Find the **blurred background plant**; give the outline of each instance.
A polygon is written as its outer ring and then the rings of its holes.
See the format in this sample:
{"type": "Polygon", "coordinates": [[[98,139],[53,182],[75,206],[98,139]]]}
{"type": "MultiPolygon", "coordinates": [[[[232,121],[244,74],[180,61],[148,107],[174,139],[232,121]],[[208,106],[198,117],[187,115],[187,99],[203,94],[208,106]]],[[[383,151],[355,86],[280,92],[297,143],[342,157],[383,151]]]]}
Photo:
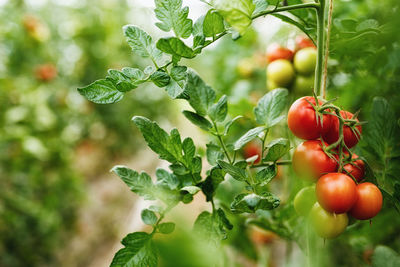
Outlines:
{"type": "MultiPolygon", "coordinates": [[[[145,68],[144,60],[134,56],[122,35],[121,26],[132,23],[139,24],[151,32],[149,15],[153,17],[152,1],[116,0],[52,0],[0,0],[0,169],[0,266],[92,266],[99,254],[110,249],[126,232],[119,222],[132,207],[132,198],[115,177],[104,176],[115,162],[124,162],[146,168],[142,161],[158,164],[153,155],[139,154],[144,140],[130,122],[132,115],[142,115],[169,125],[181,124],[191,131],[181,115],[175,115],[177,109],[161,90],[151,85],[126,95],[124,100],[117,104],[104,106],[90,103],[77,93],[76,88],[104,76],[107,69],[127,66],[145,68]],[[79,245],[73,240],[79,240],[87,245],[79,245]],[[103,248],[105,241],[113,244],[103,248]],[[108,188],[117,192],[110,195],[108,188]],[[94,213],[91,209],[101,210],[94,213]]],[[[389,101],[391,115],[397,123],[400,116],[400,45],[397,30],[400,26],[398,3],[394,1],[362,0],[356,1],[335,1],[329,69],[328,97],[338,97],[338,104],[352,111],[362,108],[361,119],[378,121],[379,117],[370,114],[374,96],[381,96],[389,101]],[[371,26],[375,31],[363,31],[371,26]]],[[[237,41],[225,38],[205,51],[202,55],[187,63],[199,73],[220,95],[227,94],[231,103],[229,112],[232,117],[242,114],[250,117],[258,99],[268,91],[266,47],[275,42],[295,51],[295,38],[301,34],[295,27],[284,24],[277,17],[256,20],[253,28],[237,41]]],[[[372,261],[371,256],[375,247],[382,244],[400,252],[400,215],[386,202],[384,209],[371,225],[356,225],[353,230],[325,246],[314,248],[329,266],[364,266],[372,261]]],[[[230,218],[236,226],[226,242],[246,256],[235,261],[248,266],[256,259],[265,264],[296,266],[298,255],[292,253],[293,237],[248,228],[243,218],[230,218]]],[[[158,241],[163,266],[208,266],[211,258],[203,257],[194,246],[182,247],[182,243],[190,244],[191,240],[184,229],[167,242],[162,239],[158,241]],[[173,265],[171,259],[177,260],[179,254],[181,261],[173,265]]],[[[384,159],[380,157],[371,135],[360,142],[358,154],[363,156],[379,170],[378,176],[390,176],[389,190],[400,182],[398,175],[400,167],[398,150],[390,150],[384,159]]],[[[302,185],[288,167],[283,167],[279,176],[271,185],[271,190],[289,203],[302,185]]],[[[222,203],[228,206],[239,187],[234,180],[223,183],[217,193],[222,203]]],[[[259,215],[267,220],[272,216],[281,224],[275,225],[280,229],[289,221],[297,218],[290,206],[288,209],[259,215]]],[[[232,141],[253,126],[245,117],[232,127],[232,141]]],[[[296,141],[288,133],[286,125],[281,125],[271,137],[287,135],[293,146],[296,141]]],[[[289,85],[291,102],[300,95],[309,93],[296,91],[295,78],[289,85]]],[[[399,147],[399,140],[390,140],[385,146],[399,147]]],[[[379,252],[385,255],[393,253],[384,246],[379,252]]],[[[225,258],[236,258],[231,250],[225,258]]],[[[392,130],[398,134],[398,124],[392,130]]],[[[184,5],[195,5],[184,0],[184,5]]],[[[292,4],[300,1],[288,1],[292,4]]]]}

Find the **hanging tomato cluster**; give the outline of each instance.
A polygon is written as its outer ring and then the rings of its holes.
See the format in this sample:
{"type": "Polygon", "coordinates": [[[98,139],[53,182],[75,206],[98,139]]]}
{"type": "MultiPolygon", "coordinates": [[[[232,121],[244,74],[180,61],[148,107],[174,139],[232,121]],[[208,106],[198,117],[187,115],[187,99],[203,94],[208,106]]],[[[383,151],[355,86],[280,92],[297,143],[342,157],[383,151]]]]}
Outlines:
{"type": "Polygon", "coordinates": [[[275,43],[268,46],[266,55],[268,64],[267,71],[267,86],[269,90],[281,87],[288,88],[292,88],[299,93],[309,92],[313,88],[314,80],[314,73],[316,62],[316,58],[317,52],[314,43],[308,38],[304,36],[297,36],[295,40],[296,46],[295,52],[288,48],[275,43]]]}
{"type": "Polygon", "coordinates": [[[300,177],[306,180],[316,182],[314,186],[304,188],[295,196],[294,206],[299,215],[308,216],[317,233],[323,238],[334,238],[344,231],[348,223],[348,213],[356,219],[363,220],[370,219],[378,214],[382,206],[382,195],[377,186],[369,182],[363,182],[365,175],[365,166],[363,160],[349,149],[357,144],[361,136],[362,128],[356,114],[341,110],[329,101],[325,102],[314,97],[306,96],[295,101],[290,108],[288,114],[288,126],[292,133],[299,138],[306,140],[295,149],[292,161],[294,172],[300,177]]]}

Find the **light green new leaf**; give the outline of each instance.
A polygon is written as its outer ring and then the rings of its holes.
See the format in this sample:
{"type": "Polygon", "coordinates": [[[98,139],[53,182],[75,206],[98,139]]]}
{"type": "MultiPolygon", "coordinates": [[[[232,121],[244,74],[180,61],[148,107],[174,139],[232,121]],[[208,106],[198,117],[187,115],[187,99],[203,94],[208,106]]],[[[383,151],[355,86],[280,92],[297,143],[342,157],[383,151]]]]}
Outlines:
{"type": "Polygon", "coordinates": [[[191,19],[188,19],[189,8],[187,7],[182,8],[182,0],[155,0],[156,7],[155,12],[156,16],[161,22],[157,22],[156,25],[158,27],[162,30],[168,32],[171,30],[173,30],[176,36],[179,37],[186,38],[190,36],[192,32],[192,25],[193,23],[191,19]]]}
{"type": "Polygon", "coordinates": [[[281,113],[285,110],[287,103],[288,90],[286,89],[279,88],[271,91],[262,97],[255,108],[254,111],[257,123],[266,125],[266,127],[271,127],[275,125],[281,121],[285,117],[283,114],[281,117],[281,113]]]}
{"type": "Polygon", "coordinates": [[[216,37],[217,34],[222,33],[225,29],[224,21],[222,16],[215,10],[210,9],[212,10],[209,10],[204,18],[203,25],[203,33],[205,37],[216,37]]]}
{"type": "Polygon", "coordinates": [[[174,37],[168,37],[166,38],[160,38],[157,42],[157,48],[162,51],[173,56],[178,59],[182,57],[187,58],[194,58],[196,55],[196,53],[182,41],[178,38],[174,37]]]}
{"type": "Polygon", "coordinates": [[[151,239],[152,235],[142,232],[136,232],[127,235],[121,242],[125,247],[119,250],[115,255],[110,266],[111,267],[156,267],[158,264],[156,249],[151,239]]]}
{"type": "Polygon", "coordinates": [[[232,27],[242,35],[245,33],[246,29],[250,26],[252,21],[251,17],[255,8],[255,6],[252,0],[215,0],[211,3],[232,27]]]}
{"type": "Polygon", "coordinates": [[[209,114],[210,117],[217,122],[223,122],[225,119],[227,115],[228,109],[227,103],[227,99],[226,95],[223,95],[219,100],[219,101],[210,107],[209,114]]]}
{"type": "Polygon", "coordinates": [[[112,171],[117,174],[130,189],[131,191],[136,193],[141,196],[142,196],[146,199],[154,199],[153,186],[152,181],[150,176],[143,172],[141,174],[127,167],[121,165],[113,166],[112,171]]]}
{"type": "Polygon", "coordinates": [[[108,104],[117,102],[123,99],[124,93],[118,90],[112,81],[106,79],[102,79],[96,81],[85,87],[77,88],[78,92],[88,100],[98,104],[108,104]]]}

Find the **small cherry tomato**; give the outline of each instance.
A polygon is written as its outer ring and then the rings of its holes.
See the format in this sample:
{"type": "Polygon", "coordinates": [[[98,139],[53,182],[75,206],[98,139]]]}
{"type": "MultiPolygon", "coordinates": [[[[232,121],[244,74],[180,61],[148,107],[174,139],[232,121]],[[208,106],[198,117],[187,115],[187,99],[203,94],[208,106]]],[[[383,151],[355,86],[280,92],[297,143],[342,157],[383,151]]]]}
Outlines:
{"type": "Polygon", "coordinates": [[[313,227],[317,234],[323,238],[329,239],[334,238],[338,236],[343,232],[344,232],[348,224],[348,218],[346,213],[340,214],[334,214],[324,210],[317,202],[313,207],[310,212],[310,217],[311,223],[313,227]]]}
{"type": "Polygon", "coordinates": [[[319,203],[326,211],[338,214],[344,213],[350,210],[353,206],[357,199],[357,195],[356,186],[355,182],[348,176],[342,173],[329,173],[319,178],[316,185],[316,193],[317,199],[319,203]]]}
{"type": "Polygon", "coordinates": [[[365,164],[363,160],[357,158],[359,157],[354,153],[353,152],[352,159],[355,160],[350,163],[344,165],[342,173],[347,174],[351,174],[357,181],[357,182],[361,181],[364,177],[365,173],[365,164]]]}
{"type": "Polygon", "coordinates": [[[295,76],[295,74],[293,66],[288,60],[282,59],[278,59],[269,64],[267,68],[267,78],[280,87],[284,87],[289,85],[291,83],[295,76]]]}
{"type": "Polygon", "coordinates": [[[369,182],[358,184],[356,190],[358,196],[357,200],[350,211],[350,214],[355,218],[361,220],[365,220],[370,219],[377,215],[381,209],[383,200],[381,192],[377,186],[369,182]]]}
{"type": "Polygon", "coordinates": [[[260,245],[266,245],[271,243],[277,239],[278,239],[278,236],[274,233],[270,231],[262,229],[258,227],[252,227],[251,230],[250,236],[253,243],[260,245]]]}
{"type": "Polygon", "coordinates": [[[252,141],[254,142],[250,142],[244,146],[243,151],[243,155],[245,159],[247,159],[256,155],[259,157],[253,162],[256,164],[260,162],[261,158],[262,151],[261,144],[259,144],[259,142],[252,141]]]}
{"type": "Polygon", "coordinates": [[[301,178],[308,180],[316,180],[324,174],[337,171],[337,162],[333,159],[328,156],[323,150],[321,141],[317,140],[310,140],[302,143],[296,148],[293,154],[292,163],[293,168],[296,174],[301,178]]]}
{"type": "Polygon", "coordinates": [[[303,216],[307,216],[309,213],[311,209],[316,202],[315,190],[315,186],[308,186],[310,187],[305,187],[300,190],[296,195],[294,199],[294,208],[298,215],[303,216]]]}
{"type": "Polygon", "coordinates": [[[294,66],[297,72],[306,75],[312,74],[315,71],[316,61],[317,52],[315,48],[311,47],[307,47],[302,49],[298,51],[297,52],[294,57],[294,66]]]}
{"type": "Polygon", "coordinates": [[[52,64],[51,63],[47,63],[47,64],[40,65],[36,68],[35,73],[38,80],[45,81],[49,81],[53,80],[56,76],[57,75],[57,71],[56,67],[52,64]]]}
{"type": "MultiPolygon", "coordinates": [[[[287,119],[289,128],[294,135],[302,139],[310,140],[320,138],[320,136],[329,132],[332,124],[332,120],[335,116],[327,114],[323,114],[323,119],[322,126],[318,119],[317,121],[316,111],[310,103],[314,105],[316,104],[315,98],[310,96],[306,96],[298,99],[292,104],[288,112],[288,117],[287,119]]],[[[322,101],[319,100],[319,105],[322,105],[322,101]]]]}
{"type": "Polygon", "coordinates": [[[267,49],[266,55],[267,57],[267,61],[270,63],[276,60],[280,59],[284,59],[290,61],[292,60],[294,54],[293,51],[280,45],[276,43],[272,43],[274,44],[269,45],[267,49]]]}
{"type": "MultiPolygon", "coordinates": [[[[323,140],[330,144],[331,144],[337,141],[339,137],[339,119],[335,116],[333,116],[332,123],[332,127],[330,131],[324,133],[323,138],[323,140]]],[[[343,133],[344,141],[347,147],[350,148],[355,146],[358,142],[360,138],[360,136],[357,132],[356,135],[349,126],[345,125],[344,125],[343,129],[343,133]]],[[[344,119],[352,119],[353,115],[353,114],[347,111],[346,111],[341,110],[340,113],[344,119]]],[[[362,133],[362,129],[361,125],[356,126],[356,127],[360,134],[362,133]]],[[[355,120],[358,122],[358,119],[355,120]]]]}
{"type": "Polygon", "coordinates": [[[306,36],[302,35],[300,35],[295,38],[295,41],[297,49],[301,49],[309,47],[316,47],[312,40],[306,36]]]}

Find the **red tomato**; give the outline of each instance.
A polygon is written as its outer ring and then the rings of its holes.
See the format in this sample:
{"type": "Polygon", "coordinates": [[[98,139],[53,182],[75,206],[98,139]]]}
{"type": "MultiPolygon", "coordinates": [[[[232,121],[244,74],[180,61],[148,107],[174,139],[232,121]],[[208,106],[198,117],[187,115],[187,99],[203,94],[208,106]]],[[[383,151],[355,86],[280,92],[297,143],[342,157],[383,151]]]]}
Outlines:
{"type": "Polygon", "coordinates": [[[244,148],[243,149],[243,155],[245,159],[247,159],[256,155],[258,155],[258,158],[253,162],[256,164],[260,162],[262,153],[261,146],[258,142],[251,142],[247,144],[246,144],[244,148]]]}
{"type": "Polygon", "coordinates": [[[57,71],[56,67],[52,64],[51,63],[47,63],[47,64],[40,65],[35,69],[37,79],[44,81],[49,81],[53,80],[56,76],[57,75],[57,71]]]}
{"type": "Polygon", "coordinates": [[[306,36],[302,35],[300,35],[295,38],[295,40],[296,46],[298,50],[308,47],[316,47],[312,40],[306,36]]]}
{"type": "Polygon", "coordinates": [[[307,180],[316,180],[323,174],[337,171],[337,162],[333,159],[328,156],[323,150],[321,141],[317,140],[312,140],[310,141],[306,141],[299,145],[295,150],[293,155],[292,162],[293,168],[296,174],[303,178],[307,180]]]}
{"type": "Polygon", "coordinates": [[[368,182],[358,184],[356,190],[358,198],[349,213],[355,218],[361,220],[365,220],[370,219],[377,215],[381,209],[383,200],[381,192],[377,186],[368,182]]]}
{"type": "Polygon", "coordinates": [[[351,163],[346,164],[344,165],[342,173],[346,174],[350,173],[358,182],[362,180],[364,178],[365,170],[365,164],[362,159],[358,159],[357,158],[359,157],[354,153],[353,152],[352,159],[356,159],[356,160],[351,163]]]}
{"type": "Polygon", "coordinates": [[[354,181],[348,176],[342,173],[329,173],[319,178],[316,187],[316,193],[317,199],[319,203],[326,211],[338,214],[344,213],[350,210],[353,206],[357,199],[357,194],[356,185],[354,181]]]}
{"type": "MultiPolygon", "coordinates": [[[[315,105],[315,98],[310,96],[306,96],[298,99],[292,104],[289,110],[288,115],[288,126],[294,135],[302,139],[310,140],[319,138],[320,136],[329,132],[332,124],[332,121],[335,116],[327,114],[323,115],[323,125],[317,121],[316,114],[314,109],[307,101],[315,105]]],[[[322,105],[322,101],[319,101],[319,105],[322,105]]]]}
{"type": "Polygon", "coordinates": [[[285,59],[291,61],[294,55],[293,51],[280,45],[276,43],[274,43],[268,46],[266,56],[267,56],[267,60],[269,63],[274,61],[278,59],[285,59]]]}
{"type": "MultiPolygon", "coordinates": [[[[324,133],[323,138],[323,140],[330,144],[331,144],[337,141],[339,137],[339,119],[335,116],[331,116],[333,117],[332,122],[332,127],[330,131],[324,133]]],[[[354,147],[358,142],[360,138],[360,135],[355,135],[349,126],[345,126],[344,125],[343,130],[344,141],[348,148],[354,147]]],[[[353,114],[347,111],[346,111],[341,110],[340,113],[345,119],[351,119],[353,116],[353,114]]],[[[360,124],[356,127],[361,134],[362,132],[362,128],[360,124]]]]}
{"type": "Polygon", "coordinates": [[[252,227],[251,230],[251,239],[253,242],[254,243],[260,245],[264,245],[269,244],[278,239],[278,236],[273,232],[259,228],[260,227],[252,227]]]}

